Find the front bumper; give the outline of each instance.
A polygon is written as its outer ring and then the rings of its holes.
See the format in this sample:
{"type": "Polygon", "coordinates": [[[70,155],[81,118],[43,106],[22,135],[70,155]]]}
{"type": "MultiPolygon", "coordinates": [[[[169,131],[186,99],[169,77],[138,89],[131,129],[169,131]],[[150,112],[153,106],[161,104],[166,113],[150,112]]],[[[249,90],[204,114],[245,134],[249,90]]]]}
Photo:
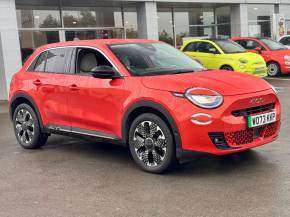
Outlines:
{"type": "Polygon", "coordinates": [[[290,64],[285,64],[284,62],[281,66],[281,73],[284,74],[289,74],[290,72],[290,64]]]}
{"type": "Polygon", "coordinates": [[[266,65],[253,65],[249,66],[240,66],[237,71],[248,74],[253,75],[260,77],[266,77],[267,75],[267,69],[266,65]]]}
{"type": "Polygon", "coordinates": [[[204,152],[219,155],[224,155],[242,151],[248,149],[266,144],[272,142],[278,137],[281,115],[281,110],[279,100],[272,90],[269,90],[261,92],[236,96],[225,96],[223,105],[217,109],[207,110],[197,107],[188,102],[185,102],[174,111],[177,120],[181,141],[183,151],[204,152]],[[250,101],[255,98],[264,98],[262,104],[267,104],[274,103],[277,116],[276,127],[271,133],[266,133],[271,129],[260,129],[260,136],[255,135],[254,139],[245,138],[245,142],[235,142],[235,137],[237,141],[241,137],[239,136],[246,134],[246,138],[251,132],[251,130],[247,130],[247,125],[246,118],[243,116],[236,117],[231,113],[236,110],[251,108],[255,106],[250,101]],[[210,124],[202,125],[196,124],[192,122],[192,114],[208,114],[212,117],[210,124]],[[221,133],[224,137],[227,147],[223,148],[217,146],[213,141],[211,135],[213,133],[221,133]]]}

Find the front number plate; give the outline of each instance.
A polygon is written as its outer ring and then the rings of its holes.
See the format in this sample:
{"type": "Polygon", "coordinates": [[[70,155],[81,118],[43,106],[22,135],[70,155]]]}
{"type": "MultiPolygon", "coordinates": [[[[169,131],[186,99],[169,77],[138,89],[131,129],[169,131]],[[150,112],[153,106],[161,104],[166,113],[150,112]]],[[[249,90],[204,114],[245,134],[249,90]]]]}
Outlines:
{"type": "Polygon", "coordinates": [[[274,111],[272,112],[271,112],[259,115],[253,116],[248,116],[247,119],[248,128],[252,128],[265,125],[271,123],[275,122],[276,120],[276,112],[274,111]]]}

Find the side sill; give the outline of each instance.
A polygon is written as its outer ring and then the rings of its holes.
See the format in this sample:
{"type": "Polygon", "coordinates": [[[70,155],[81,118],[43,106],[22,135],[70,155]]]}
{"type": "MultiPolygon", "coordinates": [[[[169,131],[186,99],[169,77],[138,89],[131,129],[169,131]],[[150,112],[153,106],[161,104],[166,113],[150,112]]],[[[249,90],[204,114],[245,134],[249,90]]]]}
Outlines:
{"type": "Polygon", "coordinates": [[[101,142],[108,142],[120,145],[126,145],[122,143],[122,139],[117,137],[117,136],[100,132],[83,129],[77,128],[73,128],[66,126],[52,125],[48,125],[44,127],[46,132],[48,133],[61,135],[88,140],[91,140],[101,142]]]}

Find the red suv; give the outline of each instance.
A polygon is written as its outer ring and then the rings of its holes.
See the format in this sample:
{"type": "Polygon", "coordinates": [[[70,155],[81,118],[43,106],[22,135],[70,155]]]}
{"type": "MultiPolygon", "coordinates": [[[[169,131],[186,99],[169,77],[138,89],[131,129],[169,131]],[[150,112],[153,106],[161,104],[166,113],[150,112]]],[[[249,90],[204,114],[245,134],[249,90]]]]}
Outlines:
{"type": "Polygon", "coordinates": [[[280,125],[281,114],[279,101],[273,88],[264,80],[248,75],[225,71],[206,71],[201,65],[174,48],[162,42],[146,40],[134,40],[117,39],[113,40],[100,40],[67,42],[47,45],[37,49],[27,61],[22,68],[12,79],[9,96],[11,116],[14,126],[16,138],[22,147],[28,149],[38,148],[44,145],[51,134],[59,134],[80,137],[89,137],[103,141],[113,141],[129,147],[133,159],[142,169],[154,173],[160,173],[172,167],[177,161],[181,162],[190,157],[196,152],[204,152],[220,155],[235,153],[271,142],[277,138],[280,125]]]}
{"type": "Polygon", "coordinates": [[[232,40],[236,42],[246,49],[252,52],[261,54],[267,64],[268,68],[268,75],[271,76],[277,76],[281,74],[289,74],[290,72],[290,50],[284,45],[280,43],[267,38],[261,38],[241,37],[232,38],[232,40]]]}

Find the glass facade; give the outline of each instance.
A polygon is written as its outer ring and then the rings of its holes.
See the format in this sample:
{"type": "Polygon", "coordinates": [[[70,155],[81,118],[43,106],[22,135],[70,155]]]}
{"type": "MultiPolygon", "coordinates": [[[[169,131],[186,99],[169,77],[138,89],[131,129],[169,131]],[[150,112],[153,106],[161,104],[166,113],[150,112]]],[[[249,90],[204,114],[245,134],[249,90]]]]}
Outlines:
{"type": "Polygon", "coordinates": [[[279,13],[285,18],[285,30],[286,28],[285,34],[290,35],[290,12],[289,14],[290,9],[290,5],[280,5],[279,9],[279,13]]]}
{"type": "Polygon", "coordinates": [[[58,7],[40,7],[39,9],[33,10],[24,8],[20,10],[17,10],[17,17],[18,27],[21,28],[54,28],[61,27],[60,10],[59,12],[58,7]]]}
{"type": "Polygon", "coordinates": [[[172,45],[175,45],[174,36],[173,20],[172,13],[172,8],[158,8],[158,18],[157,16],[158,22],[158,28],[159,40],[160,40],[172,45]]]}
{"type": "Polygon", "coordinates": [[[29,0],[31,5],[23,4],[23,0],[16,0],[16,5],[17,21],[19,30],[21,51],[23,61],[36,48],[44,44],[65,41],[91,39],[116,38],[138,38],[138,32],[136,3],[125,4],[102,1],[104,2],[97,2],[89,0],[48,0],[41,1],[33,0],[29,0]]]}
{"type": "Polygon", "coordinates": [[[65,28],[88,27],[122,27],[122,17],[121,8],[109,7],[84,8],[74,7],[76,8],[63,8],[62,13],[63,24],[65,28]]]}
{"type": "MultiPolygon", "coordinates": [[[[138,2],[105,1],[81,0],[16,0],[17,20],[19,29],[21,49],[23,54],[23,58],[34,49],[43,44],[64,41],[90,39],[115,38],[138,38],[137,7],[138,2]],[[27,5],[28,1],[31,5],[27,5]]],[[[231,25],[232,10],[233,4],[195,3],[166,3],[157,3],[157,18],[159,39],[179,48],[183,43],[184,38],[193,37],[211,37],[228,38],[232,36],[231,25]]],[[[275,4],[248,4],[247,7],[248,14],[245,14],[244,19],[247,19],[249,36],[256,36],[273,37],[273,17],[275,13],[275,4]]],[[[285,21],[287,32],[290,33],[290,16],[286,16],[290,9],[290,5],[283,5],[280,9],[280,13],[285,15],[285,21]]]]}
{"type": "Polygon", "coordinates": [[[138,31],[137,16],[137,12],[136,7],[132,7],[132,6],[130,7],[123,7],[123,9],[124,25],[126,36],[126,38],[138,38],[138,31]]]}
{"type": "Polygon", "coordinates": [[[224,7],[220,7],[216,8],[216,18],[217,30],[216,28],[217,33],[217,37],[223,38],[227,38],[231,37],[231,7],[229,6],[222,6],[224,7]]]}
{"type": "Polygon", "coordinates": [[[183,42],[183,38],[190,37],[220,37],[227,38],[231,36],[231,31],[230,6],[225,6],[219,7],[215,6],[209,7],[203,7],[197,8],[193,5],[186,7],[182,7],[174,6],[169,8],[162,5],[158,7],[158,24],[159,40],[164,41],[177,47],[181,46],[183,42]]]}
{"type": "Polygon", "coordinates": [[[256,37],[272,37],[272,28],[273,24],[272,23],[275,10],[274,5],[260,4],[249,4],[248,7],[248,28],[249,36],[256,37]]]}

